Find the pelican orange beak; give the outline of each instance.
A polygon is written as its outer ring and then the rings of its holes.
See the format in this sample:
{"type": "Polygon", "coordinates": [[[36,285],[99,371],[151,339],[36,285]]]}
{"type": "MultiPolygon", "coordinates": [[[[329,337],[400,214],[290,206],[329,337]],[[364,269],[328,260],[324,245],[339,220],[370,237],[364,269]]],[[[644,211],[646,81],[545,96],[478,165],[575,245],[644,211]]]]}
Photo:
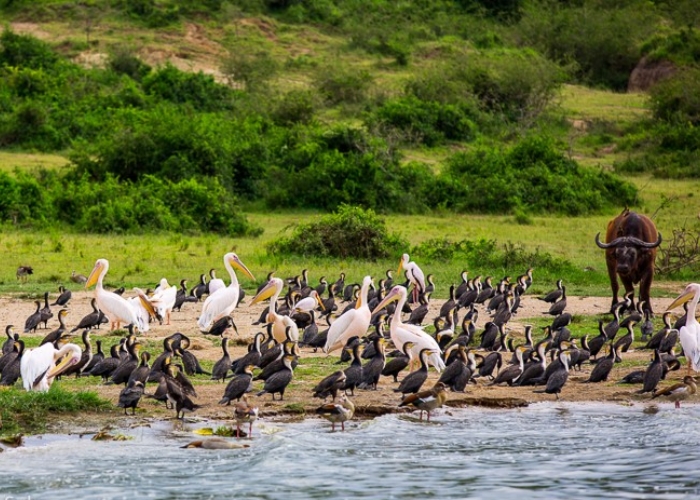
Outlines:
{"type": "Polygon", "coordinates": [[[399,263],[398,267],[397,272],[396,274],[400,276],[400,273],[403,267],[403,258],[402,258],[399,263]]]}
{"type": "Polygon", "coordinates": [[[317,302],[321,308],[322,311],[325,311],[326,309],[324,305],[320,296],[317,292],[315,295],[315,297],[317,302]]]}
{"type": "Polygon", "coordinates": [[[277,279],[273,278],[274,279],[270,279],[263,289],[257,294],[253,298],[251,301],[251,305],[262,301],[272,297],[277,289],[278,285],[277,279]]]}
{"type": "Polygon", "coordinates": [[[84,286],[86,289],[96,284],[98,280],[99,276],[103,269],[103,266],[101,262],[97,261],[90,275],[89,276],[87,281],[84,286]]]}
{"type": "Polygon", "coordinates": [[[677,307],[691,300],[695,294],[695,290],[689,287],[669,305],[666,312],[668,312],[677,307]]]}
{"type": "Polygon", "coordinates": [[[393,288],[386,297],[376,306],[372,312],[373,315],[378,311],[382,310],[386,305],[395,300],[398,300],[399,292],[399,286],[393,288]]]}
{"type": "Polygon", "coordinates": [[[59,375],[69,367],[79,362],[81,357],[70,355],[71,356],[66,356],[56,365],[47,372],[46,377],[48,379],[54,378],[59,375]]]}
{"type": "Polygon", "coordinates": [[[240,270],[246,274],[251,280],[256,280],[251,272],[240,259],[237,255],[233,255],[233,256],[229,258],[229,263],[235,268],[240,270]]]}
{"type": "Polygon", "coordinates": [[[157,313],[153,304],[149,299],[147,295],[139,288],[135,287],[134,289],[137,293],[141,304],[144,307],[151,317],[157,317],[157,313]]]}

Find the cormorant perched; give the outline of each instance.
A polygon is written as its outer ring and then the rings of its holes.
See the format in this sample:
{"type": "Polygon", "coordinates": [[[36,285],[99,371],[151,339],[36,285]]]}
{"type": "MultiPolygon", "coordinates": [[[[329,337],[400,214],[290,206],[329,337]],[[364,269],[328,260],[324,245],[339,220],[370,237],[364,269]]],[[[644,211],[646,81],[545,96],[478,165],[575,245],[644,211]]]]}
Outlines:
{"type": "Polygon", "coordinates": [[[219,402],[220,405],[230,405],[231,400],[240,400],[243,395],[251,390],[251,383],[253,376],[253,365],[249,365],[243,368],[243,372],[233,377],[226,386],[223,397],[219,402]]]}
{"type": "Polygon", "coordinates": [[[426,359],[426,355],[432,351],[428,348],[422,348],[419,354],[420,364],[420,368],[406,375],[400,384],[398,388],[394,389],[394,392],[399,392],[405,395],[407,394],[419,392],[428,375],[428,365],[426,359]]]}
{"type": "MultiPolygon", "coordinates": [[[[460,343],[449,349],[456,350],[457,353],[452,362],[448,363],[446,368],[441,375],[438,381],[443,383],[454,392],[463,392],[468,382],[471,378],[472,372],[468,365],[469,361],[465,347],[460,343]]],[[[446,357],[449,359],[449,353],[445,352],[446,357]]]]}
{"type": "Polygon", "coordinates": [[[47,324],[49,319],[53,317],[53,314],[50,308],[48,301],[49,292],[44,292],[44,307],[40,309],[41,317],[40,322],[44,322],[44,328],[47,328],[47,324]]]}
{"type": "Polygon", "coordinates": [[[610,343],[610,354],[605,358],[600,360],[595,366],[586,382],[591,383],[606,381],[614,364],[616,356],[616,351],[612,341],[610,343]]]}
{"type": "Polygon", "coordinates": [[[72,292],[61,285],[59,285],[59,295],[55,301],[55,302],[50,305],[56,305],[62,307],[68,303],[72,296],[72,292]]]}
{"type": "Polygon", "coordinates": [[[286,389],[293,377],[292,362],[295,356],[287,355],[282,357],[283,368],[276,372],[266,379],[263,389],[257,393],[257,397],[267,393],[273,394],[272,395],[273,402],[275,399],[275,394],[280,393],[280,401],[283,401],[283,396],[286,389]]]}
{"type": "Polygon", "coordinates": [[[138,380],[136,380],[131,382],[120,392],[119,399],[117,406],[125,409],[123,414],[127,415],[127,408],[132,408],[132,415],[135,415],[135,410],[140,400],[144,393],[144,383],[138,380]]]}
{"type": "Polygon", "coordinates": [[[563,294],[562,285],[563,281],[560,279],[556,281],[556,289],[550,292],[542,298],[538,297],[539,300],[542,300],[548,303],[553,304],[561,298],[563,294]]]}
{"type": "Polygon", "coordinates": [[[643,388],[637,392],[641,394],[649,392],[654,392],[659,382],[662,378],[664,374],[664,364],[661,359],[659,350],[654,350],[654,358],[644,373],[643,380],[643,388]]]}
{"type": "Polygon", "coordinates": [[[246,365],[260,366],[262,357],[261,350],[261,344],[265,335],[261,332],[258,332],[255,336],[253,342],[249,347],[249,351],[243,356],[233,361],[231,365],[231,369],[234,374],[242,373],[246,365]]]}
{"type": "Polygon", "coordinates": [[[363,376],[363,369],[359,354],[359,341],[350,348],[352,355],[352,361],[350,366],[344,370],[345,377],[346,377],[344,386],[342,388],[345,393],[350,389],[350,394],[354,396],[354,389],[361,383],[363,376]]]}
{"type": "Polygon", "coordinates": [[[411,350],[414,344],[413,342],[405,342],[402,349],[403,355],[396,356],[386,362],[381,374],[384,376],[391,376],[394,378],[394,382],[398,382],[398,374],[408,366],[411,360],[411,350]]]}
{"type": "Polygon", "coordinates": [[[222,347],[223,355],[214,365],[212,369],[212,373],[211,380],[219,380],[224,381],[228,373],[231,368],[231,361],[230,356],[228,350],[228,338],[223,338],[221,346],[222,347]]]}
{"type": "Polygon", "coordinates": [[[561,367],[555,370],[550,376],[547,381],[546,388],[541,391],[533,391],[536,392],[541,392],[549,394],[555,394],[557,400],[559,400],[559,395],[568,378],[569,364],[569,354],[565,351],[560,351],[559,355],[559,359],[561,363],[561,367]]]}
{"type": "Polygon", "coordinates": [[[68,309],[61,309],[58,314],[59,327],[48,334],[44,337],[40,344],[41,345],[48,343],[52,343],[61,338],[66,331],[67,331],[64,318],[67,316],[68,309]]]}
{"type": "Polygon", "coordinates": [[[384,368],[386,359],[384,349],[385,341],[383,337],[375,336],[374,335],[373,342],[375,350],[375,354],[362,368],[362,373],[363,375],[362,382],[357,386],[361,389],[369,389],[376,390],[380,376],[384,368]]]}
{"type": "Polygon", "coordinates": [[[41,305],[40,301],[35,301],[36,308],[35,312],[26,318],[25,323],[24,333],[35,332],[42,318],[40,310],[41,309],[41,305]]]}
{"type": "Polygon", "coordinates": [[[316,385],[313,390],[313,396],[323,399],[325,401],[328,396],[332,396],[332,401],[335,401],[338,391],[344,388],[346,381],[346,376],[343,370],[339,370],[327,376],[316,385]]]}

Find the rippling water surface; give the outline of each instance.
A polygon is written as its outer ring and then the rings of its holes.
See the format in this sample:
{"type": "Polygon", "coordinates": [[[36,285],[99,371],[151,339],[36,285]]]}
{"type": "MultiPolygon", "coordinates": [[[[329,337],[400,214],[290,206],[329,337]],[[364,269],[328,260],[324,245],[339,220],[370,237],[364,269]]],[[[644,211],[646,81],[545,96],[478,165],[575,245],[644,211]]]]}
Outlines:
{"type": "MultiPolygon", "coordinates": [[[[255,426],[250,448],[227,450],[181,449],[181,445],[201,437],[175,432],[171,422],[123,431],[134,438],[124,442],[91,441],[89,436],[48,436],[27,439],[27,446],[0,453],[0,497],[65,499],[92,498],[375,498],[520,498],[635,498],[668,499],[700,497],[700,406],[688,406],[676,411],[667,404],[657,412],[644,412],[644,405],[628,406],[585,404],[539,404],[517,410],[454,409],[437,411],[431,423],[420,422],[413,416],[388,415],[369,421],[354,421],[342,432],[331,433],[327,422],[315,419],[286,424],[261,422],[255,426]]],[[[182,430],[189,431],[207,424],[185,424],[182,430]]]]}

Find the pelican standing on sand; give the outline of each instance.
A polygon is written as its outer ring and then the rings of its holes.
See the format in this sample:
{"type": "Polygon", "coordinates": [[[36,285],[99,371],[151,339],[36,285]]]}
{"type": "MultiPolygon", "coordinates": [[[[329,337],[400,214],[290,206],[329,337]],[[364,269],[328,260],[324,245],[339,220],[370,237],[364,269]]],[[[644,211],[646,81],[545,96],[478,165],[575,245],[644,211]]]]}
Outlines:
{"type": "Polygon", "coordinates": [[[201,313],[198,320],[198,325],[201,331],[207,333],[214,322],[222,317],[230,315],[233,311],[238,303],[239,296],[240,292],[238,280],[233,267],[244,272],[251,280],[256,279],[235,253],[231,252],[226,254],[223,258],[224,265],[230,276],[231,282],[229,286],[224,288],[219,289],[209,295],[203,305],[201,313]]]}
{"type": "Polygon", "coordinates": [[[445,364],[440,355],[442,351],[435,339],[426,333],[418,326],[403,323],[401,319],[401,311],[407,299],[407,291],[405,287],[397,285],[390,291],[381,303],[376,306],[372,314],[374,314],[382,309],[392,301],[397,300],[397,304],[390,325],[390,336],[396,348],[402,350],[405,342],[413,342],[414,346],[411,350],[414,359],[420,359],[420,352],[424,349],[428,349],[431,353],[426,357],[426,361],[440,372],[445,368],[445,364]]]}
{"type": "Polygon", "coordinates": [[[413,294],[413,302],[417,302],[420,294],[424,292],[426,287],[425,282],[425,277],[423,272],[415,262],[411,261],[408,254],[404,253],[399,263],[397,274],[400,274],[402,268],[405,269],[407,279],[414,285],[413,294]]]}
{"type": "Polygon", "coordinates": [[[283,280],[273,276],[262,289],[255,295],[251,301],[251,305],[255,304],[268,298],[270,299],[269,310],[267,315],[266,322],[272,324],[272,333],[275,339],[279,342],[283,342],[287,337],[287,328],[289,328],[290,335],[289,336],[290,340],[297,342],[299,339],[299,331],[295,322],[288,315],[281,315],[276,312],[276,303],[284,286],[283,280]]]}
{"type": "Polygon", "coordinates": [[[47,343],[39,347],[25,351],[21,361],[20,369],[24,388],[28,391],[37,391],[44,392],[48,391],[55,377],[59,375],[69,367],[80,362],[82,354],[81,348],[75,344],[69,343],[57,350],[52,343],[47,343]]]}
{"type": "Polygon", "coordinates": [[[368,305],[368,292],[373,280],[370,276],[365,276],[363,280],[358,301],[355,308],[348,311],[340,316],[336,321],[332,323],[329,329],[325,346],[323,347],[324,352],[329,353],[337,349],[344,347],[348,339],[354,336],[361,338],[365,336],[369,327],[372,314],[368,305]]]}
{"type": "Polygon", "coordinates": [[[692,283],[685,288],[684,292],[671,303],[667,309],[669,311],[689,301],[690,305],[688,306],[686,324],[680,328],[679,338],[685,355],[688,361],[688,375],[691,368],[695,371],[700,371],[700,323],[695,319],[696,308],[700,299],[700,284],[692,283]]]}
{"type": "MultiPolygon", "coordinates": [[[[133,324],[139,331],[144,332],[148,331],[149,325],[130,302],[126,299],[115,293],[107,291],[103,287],[103,280],[109,269],[109,260],[101,258],[97,260],[93,269],[85,285],[85,289],[96,284],[96,301],[98,309],[103,312],[110,321],[112,330],[119,328],[122,322],[126,324],[133,324]]],[[[138,290],[138,298],[143,307],[152,315],[155,315],[155,311],[147,296],[142,292],[138,290]]]]}

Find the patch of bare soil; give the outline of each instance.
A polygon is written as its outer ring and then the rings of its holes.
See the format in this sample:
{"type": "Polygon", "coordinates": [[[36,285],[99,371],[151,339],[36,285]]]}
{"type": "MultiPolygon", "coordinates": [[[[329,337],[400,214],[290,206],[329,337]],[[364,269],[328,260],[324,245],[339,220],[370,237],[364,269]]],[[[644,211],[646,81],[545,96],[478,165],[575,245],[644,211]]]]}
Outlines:
{"type": "MultiPolygon", "coordinates": [[[[593,366],[586,365],[581,372],[572,371],[561,396],[564,401],[608,401],[629,403],[649,400],[649,396],[635,395],[638,386],[621,385],[616,382],[635,369],[617,364],[612,372],[608,383],[584,384],[593,366]]],[[[486,380],[480,379],[476,385],[469,385],[465,394],[450,393],[447,406],[461,406],[476,405],[492,407],[517,407],[540,401],[553,401],[555,396],[535,393],[532,387],[489,386],[486,380]]],[[[322,402],[311,397],[313,387],[319,380],[307,380],[297,376],[288,389],[283,401],[272,401],[270,394],[259,397],[252,395],[249,399],[258,405],[263,417],[296,418],[312,413],[322,402]]],[[[221,350],[213,338],[199,333],[195,323],[202,304],[186,303],[181,312],[173,312],[171,326],[156,324],[143,336],[157,342],[177,331],[187,334],[196,344],[199,349],[193,350],[198,358],[214,362],[221,357],[221,350]]],[[[409,411],[397,408],[401,398],[391,390],[397,386],[390,379],[383,376],[376,391],[357,390],[353,399],[357,407],[357,417],[369,417],[390,412],[409,411]]],[[[196,417],[230,421],[233,408],[219,405],[226,383],[209,381],[207,376],[196,376],[194,381],[198,396],[194,401],[206,406],[196,412],[196,417]]],[[[240,335],[231,334],[233,346],[231,350],[232,359],[246,353],[245,341],[250,341],[260,328],[252,325],[266,304],[250,306],[245,302],[233,313],[240,335]]],[[[3,296],[0,300],[0,324],[14,324],[20,332],[26,317],[36,309],[31,300],[3,296]]],[[[575,315],[598,315],[608,311],[610,298],[604,297],[569,296],[567,311],[575,315]]],[[[522,331],[527,318],[541,317],[549,305],[530,296],[525,296],[516,320],[512,320],[509,325],[514,332],[522,331]]],[[[77,324],[84,315],[91,311],[89,304],[94,292],[90,291],[73,292],[66,323],[70,327],[77,324]]],[[[162,403],[143,398],[137,411],[137,419],[172,418],[175,411],[165,409],[162,403]]],[[[68,426],[81,422],[84,426],[123,422],[122,410],[116,407],[113,411],[98,415],[83,415],[77,420],[73,417],[67,422],[68,426]]],[[[116,404],[121,387],[105,385],[93,378],[89,387],[116,404]]],[[[647,350],[625,353],[624,359],[648,360],[651,356],[647,350]]],[[[42,337],[58,325],[56,318],[58,307],[53,306],[54,316],[49,322],[49,328],[29,336],[42,337]]],[[[322,352],[314,353],[310,348],[303,348],[301,365],[306,358],[324,356],[322,352]]],[[[654,299],[655,310],[663,311],[671,299],[654,299]]],[[[427,318],[436,317],[442,301],[434,300],[427,318]]],[[[664,385],[682,379],[683,370],[671,373],[664,385]]],[[[430,387],[440,376],[432,370],[425,386],[430,387]]],[[[106,334],[104,327],[93,332],[93,342],[106,334]]],[[[71,389],[72,380],[58,382],[71,389]]],[[[255,391],[262,389],[262,383],[254,382],[255,391]]],[[[149,384],[147,392],[155,391],[155,385],[149,384]]],[[[479,326],[483,326],[487,319],[480,319],[479,326]]],[[[337,358],[337,352],[330,356],[337,358]]],[[[161,352],[151,352],[155,356],[161,352]]]]}

